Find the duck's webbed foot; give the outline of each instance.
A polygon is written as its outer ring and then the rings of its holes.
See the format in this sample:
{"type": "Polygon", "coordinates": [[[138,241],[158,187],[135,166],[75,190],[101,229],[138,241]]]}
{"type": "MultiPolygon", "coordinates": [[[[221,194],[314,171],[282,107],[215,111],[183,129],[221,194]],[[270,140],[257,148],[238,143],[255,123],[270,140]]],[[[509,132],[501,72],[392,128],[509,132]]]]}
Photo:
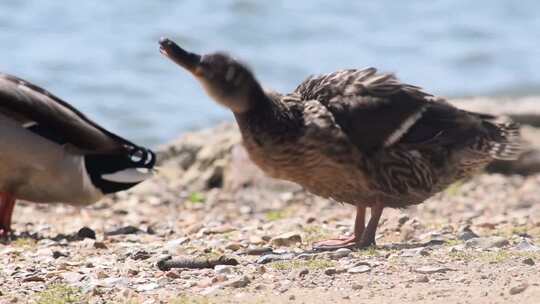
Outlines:
{"type": "Polygon", "coordinates": [[[357,246],[362,236],[364,231],[365,211],[365,207],[361,206],[357,206],[357,212],[355,221],[354,232],[353,236],[331,239],[322,241],[314,243],[312,246],[314,250],[326,251],[329,250],[335,250],[341,248],[353,248],[357,246]]]}
{"type": "Polygon", "coordinates": [[[324,251],[329,250],[335,250],[341,248],[352,248],[356,246],[357,244],[358,239],[355,235],[351,235],[353,236],[338,238],[330,239],[317,242],[312,245],[313,249],[316,250],[324,251]]]}

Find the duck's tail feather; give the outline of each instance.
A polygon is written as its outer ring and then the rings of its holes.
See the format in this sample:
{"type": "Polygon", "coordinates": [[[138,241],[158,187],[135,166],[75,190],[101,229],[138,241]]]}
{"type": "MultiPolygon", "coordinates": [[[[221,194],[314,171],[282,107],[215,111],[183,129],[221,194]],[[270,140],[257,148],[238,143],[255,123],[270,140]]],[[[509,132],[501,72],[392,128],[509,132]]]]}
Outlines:
{"type": "Polygon", "coordinates": [[[526,143],[522,138],[520,132],[520,125],[512,121],[505,117],[495,117],[488,119],[483,119],[483,124],[488,131],[487,146],[487,151],[493,159],[504,160],[516,160],[524,151],[526,147],[526,143]]]}

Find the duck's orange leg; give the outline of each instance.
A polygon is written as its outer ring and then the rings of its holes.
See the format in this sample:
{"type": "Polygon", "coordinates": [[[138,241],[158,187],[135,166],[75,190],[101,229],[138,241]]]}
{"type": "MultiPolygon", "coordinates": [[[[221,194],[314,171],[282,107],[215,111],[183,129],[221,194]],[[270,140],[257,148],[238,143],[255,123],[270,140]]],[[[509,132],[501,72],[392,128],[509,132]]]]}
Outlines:
{"type": "Polygon", "coordinates": [[[365,229],[365,215],[366,207],[357,205],[356,216],[355,220],[354,233],[352,236],[326,240],[317,242],[313,244],[313,250],[333,250],[341,248],[348,248],[355,247],[361,239],[365,229]]]}
{"type": "Polygon", "coordinates": [[[4,238],[8,237],[8,236],[11,231],[11,221],[16,199],[14,196],[8,193],[0,193],[0,238],[4,238]]]}

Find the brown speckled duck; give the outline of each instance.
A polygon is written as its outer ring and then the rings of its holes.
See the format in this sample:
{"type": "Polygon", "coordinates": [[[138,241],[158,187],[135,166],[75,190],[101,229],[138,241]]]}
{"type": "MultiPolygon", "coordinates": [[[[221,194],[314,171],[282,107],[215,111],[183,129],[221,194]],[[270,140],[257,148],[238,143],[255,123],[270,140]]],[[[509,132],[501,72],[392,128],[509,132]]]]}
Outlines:
{"type": "Polygon", "coordinates": [[[324,250],[356,246],[361,248],[375,244],[375,232],[384,207],[401,208],[420,203],[457,180],[470,176],[495,159],[512,160],[522,151],[518,125],[494,116],[460,110],[441,99],[424,92],[418,87],[402,83],[394,75],[379,73],[374,68],[343,70],[328,74],[309,77],[291,93],[285,94],[265,91],[247,67],[224,53],[215,53],[202,56],[185,51],[171,40],[163,38],[160,42],[160,52],[193,74],[212,98],[232,111],[242,133],[244,145],[252,160],[270,176],[296,182],[312,193],[356,206],[356,218],[353,236],[322,241],[314,244],[314,248],[324,250]],[[367,207],[371,208],[371,218],[365,226],[365,215],[367,207]]]}

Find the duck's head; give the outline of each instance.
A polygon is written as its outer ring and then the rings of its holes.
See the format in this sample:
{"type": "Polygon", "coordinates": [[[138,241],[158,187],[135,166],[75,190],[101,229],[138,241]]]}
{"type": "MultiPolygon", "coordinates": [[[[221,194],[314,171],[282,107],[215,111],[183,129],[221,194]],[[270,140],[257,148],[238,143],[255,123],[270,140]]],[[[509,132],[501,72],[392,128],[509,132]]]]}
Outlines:
{"type": "Polygon", "coordinates": [[[216,53],[200,55],[186,51],[180,47],[174,42],[166,38],[162,38],[159,40],[161,53],[191,73],[199,81],[210,96],[219,103],[230,109],[235,113],[243,113],[250,109],[256,96],[262,89],[249,69],[244,65],[225,53],[216,53]]]}

